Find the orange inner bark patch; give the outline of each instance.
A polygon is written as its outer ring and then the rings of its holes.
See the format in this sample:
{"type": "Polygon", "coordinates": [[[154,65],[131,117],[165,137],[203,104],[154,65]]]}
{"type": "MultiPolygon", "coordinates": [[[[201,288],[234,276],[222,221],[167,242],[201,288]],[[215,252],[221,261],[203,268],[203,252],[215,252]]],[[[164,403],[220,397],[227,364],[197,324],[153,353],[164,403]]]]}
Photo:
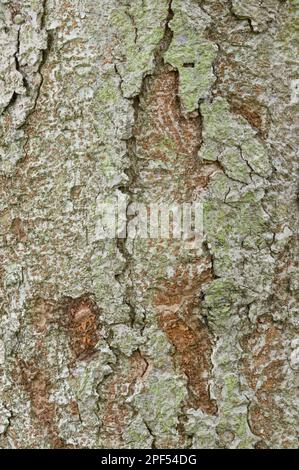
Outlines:
{"type": "Polygon", "coordinates": [[[202,142],[201,118],[197,113],[187,114],[183,113],[178,97],[179,89],[178,72],[164,68],[161,72],[145,79],[142,94],[141,92],[138,114],[133,131],[136,141],[136,148],[137,158],[141,158],[139,173],[142,177],[141,186],[149,186],[153,195],[165,192],[166,187],[170,190],[172,199],[179,202],[184,200],[190,202],[208,182],[211,173],[215,170],[214,165],[201,165],[197,154],[202,142]],[[153,168],[153,161],[161,161],[160,168],[153,168]]]}
{"type": "Polygon", "coordinates": [[[244,359],[244,373],[249,384],[255,391],[256,395],[256,403],[251,407],[250,414],[250,419],[254,433],[260,436],[266,440],[270,438],[274,431],[276,426],[283,420],[283,410],[278,404],[275,399],[275,395],[281,386],[284,378],[283,367],[285,361],[284,357],[283,342],[283,333],[273,322],[271,317],[264,315],[259,320],[259,324],[255,330],[244,338],[242,344],[243,350],[247,353],[244,359]]]}
{"type": "Polygon", "coordinates": [[[63,317],[62,319],[63,325],[67,331],[69,336],[69,346],[76,360],[86,359],[95,352],[95,347],[99,338],[98,330],[99,320],[99,310],[95,303],[87,296],[83,296],[76,299],[67,299],[63,306],[63,317]]]}
{"type": "Polygon", "coordinates": [[[102,426],[102,432],[105,437],[105,442],[115,448],[122,440],[122,435],[126,427],[132,419],[132,411],[126,401],[127,397],[132,393],[134,385],[137,379],[142,377],[147,367],[146,363],[139,352],[135,351],[130,358],[127,359],[127,364],[121,363],[110,377],[108,377],[104,384],[104,388],[101,393],[101,397],[105,403],[105,408],[103,413],[102,426]]]}
{"type": "Polygon", "coordinates": [[[191,277],[185,272],[181,277],[178,273],[171,282],[166,282],[163,286],[163,292],[158,294],[155,299],[155,303],[159,312],[158,321],[161,328],[166,334],[175,349],[175,358],[178,364],[187,377],[191,406],[199,408],[208,413],[214,414],[218,411],[215,402],[210,398],[208,384],[209,379],[212,366],[211,360],[212,348],[212,340],[208,329],[206,325],[193,315],[193,310],[197,306],[201,283],[212,280],[212,276],[211,269],[208,269],[199,275],[191,277]]]}

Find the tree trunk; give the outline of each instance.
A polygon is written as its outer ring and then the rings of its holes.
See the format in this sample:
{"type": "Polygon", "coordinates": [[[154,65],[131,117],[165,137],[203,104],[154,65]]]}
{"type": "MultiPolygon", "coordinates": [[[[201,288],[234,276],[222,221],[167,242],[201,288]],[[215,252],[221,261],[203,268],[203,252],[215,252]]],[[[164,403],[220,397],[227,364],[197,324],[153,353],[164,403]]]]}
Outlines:
{"type": "Polygon", "coordinates": [[[295,390],[299,364],[298,316],[296,310],[296,137],[295,114],[298,107],[298,69],[295,61],[297,0],[60,0],[1,0],[0,5],[0,132],[1,242],[0,289],[1,305],[0,328],[0,447],[11,448],[297,448],[295,390]],[[178,237],[140,233],[134,224],[137,208],[180,208],[197,203],[203,207],[203,236],[193,245],[178,237]],[[124,201],[125,211],[118,216],[116,236],[106,232],[102,208],[124,201]]]}

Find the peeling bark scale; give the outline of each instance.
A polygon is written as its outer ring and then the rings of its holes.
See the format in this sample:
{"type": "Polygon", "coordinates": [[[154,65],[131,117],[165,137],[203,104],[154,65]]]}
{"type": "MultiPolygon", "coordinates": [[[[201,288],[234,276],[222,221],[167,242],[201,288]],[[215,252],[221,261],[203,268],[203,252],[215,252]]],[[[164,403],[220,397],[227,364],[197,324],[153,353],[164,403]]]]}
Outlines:
{"type": "Polygon", "coordinates": [[[298,448],[298,402],[296,398],[299,364],[298,314],[297,223],[298,200],[296,196],[298,84],[298,0],[0,0],[0,309],[0,448],[298,448]],[[204,208],[202,252],[184,250],[179,239],[151,238],[104,238],[99,235],[99,204],[111,201],[125,194],[129,210],[136,204],[181,204],[200,201],[204,208]]]}

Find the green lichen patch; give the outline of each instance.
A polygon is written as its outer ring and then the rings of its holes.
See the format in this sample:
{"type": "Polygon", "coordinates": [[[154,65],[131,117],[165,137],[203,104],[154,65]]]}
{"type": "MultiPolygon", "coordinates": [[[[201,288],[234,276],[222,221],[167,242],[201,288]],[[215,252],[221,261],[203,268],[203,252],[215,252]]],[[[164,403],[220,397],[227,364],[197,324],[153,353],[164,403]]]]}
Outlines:
{"type": "Polygon", "coordinates": [[[215,78],[213,74],[213,70],[212,65],[217,53],[217,46],[205,39],[203,34],[206,24],[203,20],[207,20],[206,15],[192,2],[192,10],[190,1],[173,0],[172,5],[172,9],[174,13],[174,17],[170,23],[170,27],[173,33],[172,41],[164,57],[166,62],[170,64],[178,70],[180,83],[179,88],[179,94],[183,105],[186,111],[191,112],[198,109],[199,100],[206,98],[215,78]],[[192,11],[192,16],[189,12],[192,11]]]}
{"type": "Polygon", "coordinates": [[[139,93],[144,76],[153,72],[154,68],[154,53],[160,42],[164,33],[164,28],[168,12],[168,0],[145,1],[137,0],[132,6],[125,5],[121,5],[112,12],[110,19],[112,27],[116,30],[118,44],[116,45],[114,53],[114,59],[122,79],[121,87],[125,97],[131,97],[135,96],[139,93]]]}
{"type": "Polygon", "coordinates": [[[260,142],[255,130],[252,129],[244,118],[235,116],[230,113],[228,103],[222,98],[218,97],[211,103],[204,103],[201,107],[201,111],[203,118],[203,136],[204,144],[199,153],[200,158],[207,160],[219,160],[230,178],[248,183],[250,175],[253,172],[261,176],[266,177],[271,173],[271,168],[265,145],[260,142]]]}

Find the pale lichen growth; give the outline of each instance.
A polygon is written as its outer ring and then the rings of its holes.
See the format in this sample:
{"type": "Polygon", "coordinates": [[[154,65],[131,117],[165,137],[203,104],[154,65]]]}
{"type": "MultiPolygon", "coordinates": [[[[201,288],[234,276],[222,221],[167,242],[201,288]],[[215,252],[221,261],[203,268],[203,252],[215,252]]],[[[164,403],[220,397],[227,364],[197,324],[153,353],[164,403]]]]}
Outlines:
{"type": "Polygon", "coordinates": [[[216,45],[209,41],[204,36],[204,32],[210,23],[210,18],[196,5],[190,0],[173,0],[172,5],[174,16],[169,25],[173,34],[172,42],[165,55],[165,61],[169,63],[179,71],[179,93],[183,106],[188,113],[198,109],[199,101],[208,97],[211,86],[216,78],[213,72],[213,62],[216,57],[218,49],[216,45]]]}
{"type": "Polygon", "coordinates": [[[16,448],[103,447],[137,448],[150,447],[237,448],[258,447],[295,448],[297,416],[294,400],[299,347],[295,335],[298,324],[296,269],[294,261],[296,224],[295,102],[292,84],[298,77],[294,55],[296,32],[296,1],[251,1],[139,0],[67,1],[5,0],[0,4],[0,137],[0,219],[1,255],[0,278],[1,311],[0,332],[0,446],[16,448]],[[126,194],[131,210],[133,202],[204,202],[204,241],[200,255],[171,240],[102,239],[100,204],[115,201],[126,194]]]}

